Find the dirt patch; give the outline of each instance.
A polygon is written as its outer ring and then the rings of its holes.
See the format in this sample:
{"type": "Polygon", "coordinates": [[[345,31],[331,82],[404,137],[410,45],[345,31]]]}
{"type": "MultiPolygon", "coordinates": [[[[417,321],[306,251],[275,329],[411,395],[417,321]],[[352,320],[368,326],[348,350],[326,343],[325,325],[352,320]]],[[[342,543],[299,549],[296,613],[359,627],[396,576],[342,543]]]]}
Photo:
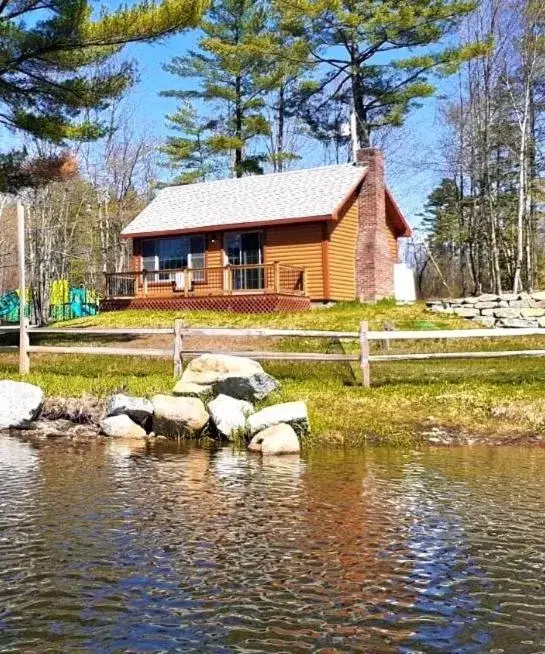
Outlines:
{"type": "Polygon", "coordinates": [[[42,411],[42,418],[48,421],[67,421],[72,424],[83,425],[87,425],[98,424],[105,414],[106,400],[88,395],[80,398],[73,398],[51,397],[45,399],[42,411]]]}
{"type": "Polygon", "coordinates": [[[466,430],[453,427],[449,427],[435,426],[431,428],[427,425],[423,425],[415,430],[417,438],[421,439],[423,443],[436,446],[488,445],[495,446],[523,445],[530,446],[545,446],[545,434],[529,430],[518,432],[511,431],[507,432],[500,431],[477,433],[466,430]]]}
{"type": "MultiPolygon", "coordinates": [[[[280,339],[257,337],[209,336],[185,336],[183,339],[183,350],[218,351],[264,351],[274,349],[280,339]]],[[[138,336],[125,344],[124,347],[145,348],[169,348],[173,346],[173,337],[165,334],[153,335],[138,336]]]]}

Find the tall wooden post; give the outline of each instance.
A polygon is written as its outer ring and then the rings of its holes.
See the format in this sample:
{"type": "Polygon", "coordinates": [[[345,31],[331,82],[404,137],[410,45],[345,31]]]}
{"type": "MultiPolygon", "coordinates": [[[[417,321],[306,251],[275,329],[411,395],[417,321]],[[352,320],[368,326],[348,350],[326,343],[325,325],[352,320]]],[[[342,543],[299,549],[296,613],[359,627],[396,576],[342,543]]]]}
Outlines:
{"type": "Polygon", "coordinates": [[[183,278],[184,296],[188,298],[189,292],[190,280],[190,276],[188,268],[183,269],[183,278]]]}
{"type": "Polygon", "coordinates": [[[143,295],[146,296],[148,295],[148,282],[147,271],[144,269],[142,273],[143,295]]]}
{"type": "Polygon", "coordinates": [[[24,207],[21,201],[17,200],[17,227],[18,261],[19,293],[19,374],[24,375],[29,374],[30,368],[28,326],[28,322],[25,315],[26,299],[25,251],[25,222],[24,207]]]}
{"type": "Polygon", "coordinates": [[[274,265],[274,293],[279,293],[280,291],[280,262],[275,260],[274,265]]]}
{"type": "Polygon", "coordinates": [[[183,371],[183,361],[182,357],[183,341],[182,333],[183,321],[180,319],[176,319],[174,323],[174,333],[173,356],[173,366],[174,376],[177,380],[181,375],[183,371]]]}
{"type": "Polygon", "coordinates": [[[362,385],[366,388],[370,388],[370,377],[369,354],[368,325],[368,321],[361,321],[360,324],[359,336],[360,352],[360,362],[362,377],[362,385]]]}

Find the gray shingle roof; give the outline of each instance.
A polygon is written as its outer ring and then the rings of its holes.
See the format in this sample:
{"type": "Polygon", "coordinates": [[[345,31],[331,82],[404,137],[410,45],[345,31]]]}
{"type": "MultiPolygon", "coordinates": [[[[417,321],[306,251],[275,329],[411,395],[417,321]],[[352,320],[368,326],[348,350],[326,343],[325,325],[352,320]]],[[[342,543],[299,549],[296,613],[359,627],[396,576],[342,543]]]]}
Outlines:
{"type": "Polygon", "coordinates": [[[122,232],[125,236],[142,234],[211,228],[232,225],[266,222],[331,215],[347,195],[362,178],[365,172],[365,168],[347,164],[255,176],[163,188],[156,197],[122,232]]]}

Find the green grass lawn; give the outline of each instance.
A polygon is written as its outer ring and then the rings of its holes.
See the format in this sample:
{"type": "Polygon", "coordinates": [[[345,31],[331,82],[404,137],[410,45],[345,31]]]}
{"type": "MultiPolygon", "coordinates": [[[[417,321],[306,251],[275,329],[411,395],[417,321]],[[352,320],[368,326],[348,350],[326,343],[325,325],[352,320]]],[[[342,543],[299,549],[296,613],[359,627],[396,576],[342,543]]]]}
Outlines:
{"type": "MultiPolygon", "coordinates": [[[[501,439],[545,432],[545,358],[514,358],[504,359],[390,362],[371,364],[372,388],[367,390],[358,385],[359,367],[346,364],[315,364],[295,362],[264,362],[264,368],[280,380],[283,388],[267,403],[300,399],[308,401],[313,430],[307,444],[356,446],[375,440],[398,443],[411,442],[425,430],[436,427],[480,435],[493,435],[501,439]]],[[[108,313],[68,324],[81,327],[83,342],[86,327],[110,327],[171,326],[175,317],[183,318],[188,325],[211,326],[253,326],[289,327],[353,331],[362,319],[369,320],[375,329],[381,329],[384,322],[393,322],[396,328],[429,329],[471,327],[473,323],[452,317],[427,313],[422,304],[398,307],[386,301],[370,306],[350,304],[298,314],[247,315],[206,312],[128,312],[108,313]]],[[[48,396],[79,397],[86,395],[102,398],[115,391],[148,396],[158,392],[169,392],[173,385],[172,362],[147,358],[67,355],[34,355],[28,380],[41,386],[48,396]]],[[[391,342],[389,352],[416,351],[511,349],[545,349],[545,337],[513,337],[502,339],[461,339],[454,341],[391,342]]],[[[270,343],[271,348],[297,351],[304,350],[337,351],[340,343],[311,339],[281,339],[270,343]]],[[[16,355],[4,354],[0,356],[0,378],[18,378],[16,355]]],[[[385,352],[381,343],[373,343],[372,352],[385,352]]],[[[346,343],[345,350],[354,349],[355,344],[346,343]]],[[[48,335],[47,341],[59,342],[48,335]]]]}
{"type": "Polygon", "coordinates": [[[444,314],[434,314],[427,311],[423,302],[410,305],[397,305],[392,300],[384,300],[374,304],[340,303],[332,307],[292,313],[281,312],[272,314],[245,314],[225,312],[203,311],[131,311],[107,312],[96,316],[59,323],[59,326],[74,327],[118,328],[125,327],[172,327],[175,319],[183,319],[187,326],[216,327],[237,327],[241,328],[258,327],[329,330],[336,331],[357,331],[361,320],[369,321],[371,329],[381,330],[386,322],[394,323],[396,329],[436,329],[465,328],[473,326],[469,321],[444,314]]]}

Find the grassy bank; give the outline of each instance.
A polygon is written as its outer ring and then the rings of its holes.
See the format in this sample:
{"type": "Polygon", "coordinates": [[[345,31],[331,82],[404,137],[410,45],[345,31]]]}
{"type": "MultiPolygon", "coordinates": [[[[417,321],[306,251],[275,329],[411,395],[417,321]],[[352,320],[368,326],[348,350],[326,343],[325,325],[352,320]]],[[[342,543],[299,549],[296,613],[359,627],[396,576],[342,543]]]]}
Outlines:
{"type": "MultiPolygon", "coordinates": [[[[347,365],[290,363],[265,365],[266,369],[282,382],[282,390],[270,402],[303,399],[308,402],[314,432],[308,442],[314,445],[338,445],[355,446],[376,440],[406,444],[432,427],[508,439],[545,431],[545,361],[541,359],[491,360],[434,362],[401,362],[372,365],[373,386],[369,391],[353,385],[353,372],[347,365]]],[[[48,396],[78,397],[89,394],[100,398],[117,391],[137,394],[150,395],[157,392],[169,392],[173,384],[170,362],[129,358],[117,358],[106,361],[104,357],[53,356],[37,355],[33,358],[32,372],[28,380],[41,386],[48,396]]],[[[11,355],[0,358],[0,378],[18,378],[16,357],[11,355]]]]}
{"type": "MultiPolygon", "coordinates": [[[[372,363],[372,389],[366,390],[357,385],[358,370],[346,364],[265,363],[264,367],[282,382],[282,390],[270,402],[304,399],[308,402],[313,428],[307,443],[314,446],[334,445],[357,446],[372,441],[408,443],[433,428],[508,441],[545,432],[545,358],[511,358],[499,359],[372,363]]],[[[299,314],[252,316],[206,312],[180,313],[168,312],[118,312],[72,322],[72,326],[82,327],[82,341],[87,327],[170,326],[175,317],[182,317],[188,325],[215,326],[257,326],[294,327],[348,331],[357,329],[358,321],[367,318],[377,330],[386,322],[394,322],[396,328],[427,329],[469,327],[471,323],[453,317],[428,314],[422,305],[398,307],[384,301],[373,306],[346,305],[299,314]]],[[[122,357],[35,355],[29,381],[40,385],[49,396],[79,397],[87,394],[101,398],[115,391],[146,395],[170,391],[173,385],[171,362],[158,360],[122,357]]],[[[391,351],[419,351],[545,348],[544,337],[513,338],[505,339],[464,339],[448,343],[434,340],[415,343],[391,343],[391,351]]],[[[284,339],[267,344],[282,350],[317,349],[335,351],[339,344],[305,339],[284,339]]],[[[17,359],[11,355],[0,355],[0,377],[17,378],[17,359]]],[[[137,345],[154,345],[147,339],[137,345]]],[[[383,346],[379,343],[373,343],[375,352],[383,346]]],[[[216,347],[227,346],[222,340],[216,347]]]]}
{"type": "Polygon", "coordinates": [[[372,329],[382,329],[385,322],[394,323],[397,329],[433,329],[464,328],[472,325],[468,321],[444,314],[433,314],[427,311],[423,303],[399,306],[390,300],[384,300],[372,305],[364,305],[356,303],[340,303],[333,307],[293,313],[252,314],[206,311],[131,311],[108,312],[88,318],[74,320],[61,323],[67,327],[96,327],[109,328],[132,327],[171,327],[175,319],[180,318],[189,326],[218,327],[263,327],[347,331],[358,330],[360,320],[368,320],[372,329]]]}

